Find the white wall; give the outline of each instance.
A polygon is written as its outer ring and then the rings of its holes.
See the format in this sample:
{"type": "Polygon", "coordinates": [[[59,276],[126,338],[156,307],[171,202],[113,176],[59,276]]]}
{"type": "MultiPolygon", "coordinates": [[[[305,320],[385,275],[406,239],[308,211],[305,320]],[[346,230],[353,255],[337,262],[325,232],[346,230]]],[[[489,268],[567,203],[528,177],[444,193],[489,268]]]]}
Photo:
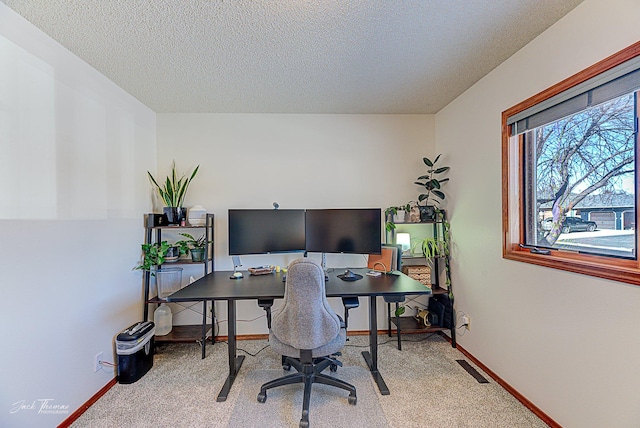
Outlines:
{"type": "MultiPolygon", "coordinates": [[[[200,169],[189,190],[185,205],[201,204],[215,215],[215,236],[216,270],[228,270],[233,268],[228,252],[227,212],[228,208],[250,208],[271,209],[275,200],[283,208],[335,208],[384,207],[402,204],[417,198],[420,190],[412,182],[425,171],[422,156],[432,156],[434,146],[434,125],[432,115],[330,115],[242,114],[158,114],[158,168],[160,177],[166,177],[174,158],[179,172],[186,173],[200,163],[200,169]]],[[[283,266],[297,256],[247,256],[242,258],[244,268],[269,263],[283,266]]],[[[361,256],[327,255],[328,267],[363,266],[365,259],[361,256]]],[[[366,300],[362,299],[361,308],[350,313],[350,329],[368,330],[366,300]]],[[[239,302],[238,319],[253,319],[265,313],[254,302],[239,302]]],[[[238,323],[239,334],[267,332],[265,320],[261,318],[251,323],[238,323]]],[[[226,319],[226,306],[217,302],[220,319],[226,319]]],[[[221,334],[226,334],[226,324],[221,324],[221,334]]],[[[380,323],[386,320],[381,310],[380,323]]],[[[194,323],[199,317],[192,312],[194,323]]],[[[341,305],[335,305],[336,310],[342,311],[341,305]]],[[[190,311],[183,311],[180,315],[187,315],[190,311]]]]}
{"type": "Polygon", "coordinates": [[[452,171],[450,211],[455,248],[453,278],[457,309],[471,316],[471,330],[458,338],[460,344],[561,425],[567,427],[636,427],[640,425],[640,390],[638,386],[640,366],[637,361],[640,350],[637,327],[640,323],[640,287],[501,259],[501,112],[521,101],[639,40],[640,34],[637,18],[640,14],[640,2],[633,0],[587,0],[572,12],[508,60],[436,115],[436,150],[445,152],[452,171]]]}
{"type": "Polygon", "coordinates": [[[155,114],[5,6],[0,2],[0,183],[0,245],[2,304],[0,315],[4,341],[0,369],[0,426],[23,427],[52,427],[65,419],[114,377],[114,370],[93,371],[94,356],[102,351],[106,360],[113,362],[113,337],[121,330],[141,318],[141,273],[132,271],[139,257],[143,234],[141,216],[149,209],[151,201],[145,171],[155,168],[155,114]],[[43,412],[39,405],[46,399],[69,410],[56,413],[43,412]]]}

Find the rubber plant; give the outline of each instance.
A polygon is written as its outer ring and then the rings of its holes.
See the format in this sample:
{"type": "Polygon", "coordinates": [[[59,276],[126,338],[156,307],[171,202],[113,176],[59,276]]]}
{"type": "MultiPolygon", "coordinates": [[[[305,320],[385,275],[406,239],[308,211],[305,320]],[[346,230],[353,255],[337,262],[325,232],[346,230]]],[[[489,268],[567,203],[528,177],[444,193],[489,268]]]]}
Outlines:
{"type": "Polygon", "coordinates": [[[427,157],[423,157],[423,161],[427,168],[427,174],[419,176],[414,183],[424,188],[425,193],[421,193],[418,197],[418,204],[421,209],[421,218],[424,211],[425,218],[423,221],[434,217],[435,205],[439,205],[441,201],[445,199],[445,194],[440,190],[443,183],[449,181],[449,178],[441,178],[441,175],[449,171],[451,167],[445,166],[437,166],[441,156],[439,153],[433,161],[427,157]],[[419,203],[424,201],[425,205],[421,207],[419,203]],[[433,209],[425,209],[425,207],[430,207],[433,206],[433,209]],[[435,204],[430,206],[429,203],[435,204]]]}

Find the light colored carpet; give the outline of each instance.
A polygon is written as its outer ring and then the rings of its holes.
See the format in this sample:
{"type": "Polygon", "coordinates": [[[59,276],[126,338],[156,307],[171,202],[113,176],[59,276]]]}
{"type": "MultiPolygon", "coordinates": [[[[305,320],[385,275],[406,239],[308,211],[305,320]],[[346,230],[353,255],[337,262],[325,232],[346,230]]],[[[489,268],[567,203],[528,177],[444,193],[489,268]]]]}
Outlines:
{"type": "MultiPolygon", "coordinates": [[[[363,426],[403,428],[409,427],[512,428],[547,427],[544,423],[478,368],[473,366],[491,382],[481,385],[455,361],[466,357],[439,336],[405,335],[402,352],[395,348],[396,340],[380,335],[379,340],[379,369],[391,392],[388,396],[380,395],[360,353],[368,347],[368,336],[351,337],[340,359],[344,364],[335,375],[348,377],[358,390],[357,406],[348,405],[346,392],[333,388],[323,397],[321,385],[314,385],[310,411],[310,427],[333,426],[363,426]],[[327,416],[322,413],[324,399],[335,410],[327,416]],[[353,424],[352,415],[365,412],[369,420],[359,419],[353,424]],[[370,395],[376,399],[376,404],[365,398],[370,395]]],[[[272,372],[277,377],[282,373],[280,357],[269,348],[266,340],[238,341],[239,353],[247,356],[226,402],[216,402],[216,397],[224,382],[228,371],[227,344],[207,345],[207,357],[202,361],[198,344],[169,344],[158,347],[153,368],[138,382],[128,385],[116,384],[74,423],[73,427],[235,427],[270,426],[271,418],[279,417],[283,426],[297,427],[300,418],[301,404],[289,402],[282,394],[297,395],[296,391],[270,392],[265,404],[258,403],[256,399],[259,387],[272,372]]]]}
{"type": "MultiPolygon", "coordinates": [[[[357,397],[357,405],[348,404],[348,392],[341,389],[315,383],[312,388],[309,418],[311,426],[319,428],[347,428],[359,426],[375,428],[384,428],[389,427],[377,397],[372,377],[367,370],[361,367],[344,367],[333,373],[326,369],[325,373],[350,383],[356,387],[357,397]]],[[[267,399],[265,403],[259,403],[256,398],[262,384],[290,373],[295,373],[295,368],[288,372],[281,370],[255,370],[247,374],[243,386],[229,422],[229,427],[273,428],[297,426],[301,418],[304,384],[288,385],[272,389],[267,392],[267,399]],[[246,417],[251,414],[260,414],[260,420],[251,420],[246,417]]]]}

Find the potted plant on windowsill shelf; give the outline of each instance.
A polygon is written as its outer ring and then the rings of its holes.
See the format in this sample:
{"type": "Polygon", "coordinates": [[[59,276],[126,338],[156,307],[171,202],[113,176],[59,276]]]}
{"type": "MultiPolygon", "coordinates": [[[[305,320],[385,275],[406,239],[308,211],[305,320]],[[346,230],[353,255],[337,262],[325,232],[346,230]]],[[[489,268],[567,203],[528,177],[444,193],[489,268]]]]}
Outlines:
{"type": "Polygon", "coordinates": [[[418,198],[418,207],[420,211],[420,215],[421,221],[434,221],[436,217],[436,208],[435,204],[439,205],[445,198],[445,194],[440,190],[443,183],[449,181],[449,178],[439,178],[441,174],[448,172],[451,168],[447,166],[443,167],[436,166],[441,156],[440,153],[433,161],[426,157],[423,158],[423,161],[427,167],[427,174],[420,176],[415,183],[425,189],[425,193],[420,194],[418,198]],[[424,205],[420,205],[420,202],[424,202],[424,205]]]}
{"type": "Polygon", "coordinates": [[[200,165],[196,167],[188,178],[184,174],[178,178],[174,161],[172,165],[171,175],[160,185],[155,179],[149,171],[147,171],[150,181],[155,187],[160,198],[165,204],[163,211],[167,216],[169,224],[179,224],[186,219],[186,209],[183,204],[189,185],[197,173],[200,165]]]}
{"type": "Polygon", "coordinates": [[[196,239],[191,234],[185,233],[179,233],[183,236],[188,239],[176,242],[175,246],[176,245],[180,247],[182,253],[190,253],[193,262],[201,262],[205,261],[205,252],[206,246],[209,242],[206,238],[206,234],[204,233],[196,239]]]}

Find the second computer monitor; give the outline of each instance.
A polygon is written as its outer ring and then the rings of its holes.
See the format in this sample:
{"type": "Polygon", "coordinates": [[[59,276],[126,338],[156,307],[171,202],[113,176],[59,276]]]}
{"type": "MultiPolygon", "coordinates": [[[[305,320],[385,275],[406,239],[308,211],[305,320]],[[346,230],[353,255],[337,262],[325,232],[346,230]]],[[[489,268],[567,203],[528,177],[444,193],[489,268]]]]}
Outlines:
{"type": "Polygon", "coordinates": [[[305,211],[301,209],[297,210],[270,210],[248,209],[229,209],[229,255],[270,254],[268,253],[301,252],[305,251],[305,211]]]}
{"type": "Polygon", "coordinates": [[[358,209],[306,209],[305,224],[306,251],[311,252],[330,253],[381,254],[381,229],[382,225],[381,214],[381,209],[377,208],[358,209]]]}

